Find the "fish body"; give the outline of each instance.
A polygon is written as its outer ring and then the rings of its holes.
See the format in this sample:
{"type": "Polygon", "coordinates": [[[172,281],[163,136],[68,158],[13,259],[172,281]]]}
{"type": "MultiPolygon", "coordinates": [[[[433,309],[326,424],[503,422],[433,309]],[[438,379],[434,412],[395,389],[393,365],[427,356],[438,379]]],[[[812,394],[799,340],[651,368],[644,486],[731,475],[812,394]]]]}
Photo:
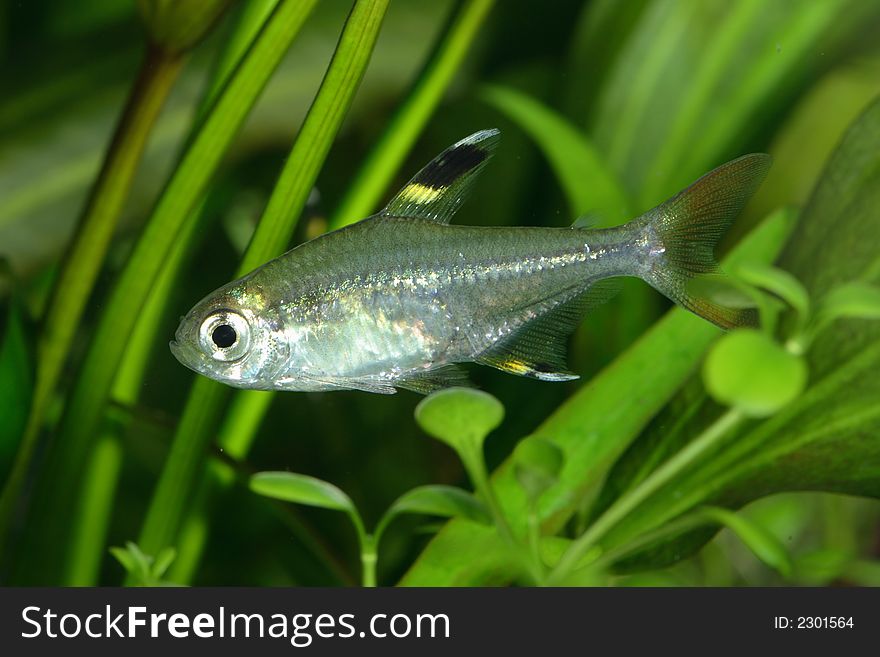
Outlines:
{"type": "Polygon", "coordinates": [[[205,297],[183,319],[170,348],[182,363],[202,374],[239,388],[310,391],[348,389],[391,394],[399,387],[424,392],[466,382],[460,363],[477,362],[516,374],[554,381],[578,378],[565,367],[565,342],[587,310],[613,294],[613,278],[639,276],[674,300],[724,327],[750,321],[743,311],[725,309],[691,297],[685,287],[689,276],[714,270],[713,247],[723,229],[758,184],[768,164],[767,156],[746,156],[714,171],[674,198],[626,225],[609,229],[457,226],[447,223],[493,151],[498,131],[481,131],[451,147],[422,170],[379,214],[305,243],[205,297]]]}

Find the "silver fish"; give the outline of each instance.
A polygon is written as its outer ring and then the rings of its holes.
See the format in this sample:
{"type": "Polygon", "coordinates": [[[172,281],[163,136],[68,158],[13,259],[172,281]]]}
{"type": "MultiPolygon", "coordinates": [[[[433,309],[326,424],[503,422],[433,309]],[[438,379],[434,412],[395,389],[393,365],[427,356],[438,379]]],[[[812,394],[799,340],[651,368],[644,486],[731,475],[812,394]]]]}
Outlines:
{"type": "Polygon", "coordinates": [[[565,364],[565,341],[587,311],[613,294],[613,277],[639,276],[670,299],[725,329],[755,321],[752,312],[721,307],[691,295],[687,281],[695,275],[717,270],[713,250],[718,239],[766,175],[771,160],[767,154],[747,154],[712,171],[669,200],[624,225],[608,229],[523,227],[480,227],[448,225],[451,218],[490,157],[500,136],[498,130],[484,130],[459,141],[426,166],[376,215],[303,244],[203,298],[183,319],[169,347],[182,364],[201,374],[238,388],[305,391],[352,389],[389,394],[402,387],[424,393],[443,387],[467,383],[460,363],[474,362],[545,381],[562,381],[578,378],[565,364]]]}

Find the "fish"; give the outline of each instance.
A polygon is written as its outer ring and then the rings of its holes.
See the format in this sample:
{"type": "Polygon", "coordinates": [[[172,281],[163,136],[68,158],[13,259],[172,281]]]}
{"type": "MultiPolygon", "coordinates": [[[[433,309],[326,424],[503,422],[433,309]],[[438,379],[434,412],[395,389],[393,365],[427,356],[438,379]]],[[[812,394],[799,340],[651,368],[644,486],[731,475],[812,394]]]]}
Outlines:
{"type": "Polygon", "coordinates": [[[356,390],[389,395],[403,388],[424,394],[449,386],[470,385],[463,364],[477,363],[520,376],[558,383],[579,378],[566,364],[566,340],[591,309],[613,296],[620,277],[639,277],[678,305],[725,329],[755,324],[754,309],[727,308],[692,294],[694,277],[719,271],[713,250],[724,232],[762,182],[770,166],[770,155],[755,152],[721,165],[663,203],[620,226],[597,229],[578,221],[570,227],[463,226],[449,223],[494,152],[501,133],[488,128],[461,139],[429,163],[377,214],[306,242],[205,296],[182,319],[169,348],[182,364],[200,374],[236,388],[293,391],[356,390]]]}

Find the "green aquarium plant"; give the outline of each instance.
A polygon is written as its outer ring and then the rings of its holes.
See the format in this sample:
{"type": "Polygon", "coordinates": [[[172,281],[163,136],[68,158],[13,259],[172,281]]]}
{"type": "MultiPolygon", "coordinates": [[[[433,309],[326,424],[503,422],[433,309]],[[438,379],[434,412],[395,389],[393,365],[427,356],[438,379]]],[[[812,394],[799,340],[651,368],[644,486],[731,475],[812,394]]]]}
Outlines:
{"type": "Polygon", "coordinates": [[[0,574],[2,584],[143,585],[556,585],[877,585],[880,568],[872,537],[880,518],[880,378],[880,197],[880,54],[875,37],[880,5],[860,0],[777,1],[562,0],[543,12],[527,2],[479,0],[317,2],[313,0],[65,2],[8,4],[0,50],[4,95],[0,118],[0,574]],[[455,386],[426,396],[234,390],[184,369],[168,350],[180,315],[206,294],[302,242],[380,211],[422,164],[462,136],[497,127],[505,135],[497,156],[453,221],[478,226],[616,227],[654,207],[712,168],[747,153],[769,152],[775,160],[766,181],[716,250],[725,275],[694,278],[686,292],[760,321],[726,332],[676,307],[635,279],[613,301],[590,310],[569,344],[575,380],[547,383],[471,368],[475,388],[455,386]]]}
{"type": "Polygon", "coordinates": [[[387,526],[398,516],[404,514],[414,514],[436,516],[447,518],[458,517],[485,524],[489,522],[489,515],[484,505],[467,492],[456,487],[437,485],[427,485],[412,489],[395,500],[378,521],[372,532],[368,532],[360,514],[349,496],[332,484],[309,476],[287,472],[262,472],[254,475],[250,481],[250,489],[261,495],[283,501],[343,512],[348,516],[356,532],[360,555],[362,586],[372,587],[377,585],[376,573],[380,541],[387,526]]]}

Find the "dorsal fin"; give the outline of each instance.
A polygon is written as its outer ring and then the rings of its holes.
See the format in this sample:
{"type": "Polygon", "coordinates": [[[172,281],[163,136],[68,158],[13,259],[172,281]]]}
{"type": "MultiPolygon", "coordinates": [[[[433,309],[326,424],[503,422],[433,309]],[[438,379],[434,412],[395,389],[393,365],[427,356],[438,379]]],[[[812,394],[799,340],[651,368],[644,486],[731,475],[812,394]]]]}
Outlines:
{"type": "Polygon", "coordinates": [[[449,147],[427,165],[407,183],[378,215],[383,216],[420,218],[447,224],[464,200],[473,182],[488,161],[498,143],[500,133],[496,128],[477,132],[449,147]]]}
{"type": "Polygon", "coordinates": [[[566,362],[567,339],[589,310],[613,297],[619,289],[619,282],[615,279],[607,279],[594,284],[576,296],[561,303],[545,314],[529,322],[477,357],[475,361],[506,372],[548,381],[565,381],[580,378],[568,369],[566,362]]]}

